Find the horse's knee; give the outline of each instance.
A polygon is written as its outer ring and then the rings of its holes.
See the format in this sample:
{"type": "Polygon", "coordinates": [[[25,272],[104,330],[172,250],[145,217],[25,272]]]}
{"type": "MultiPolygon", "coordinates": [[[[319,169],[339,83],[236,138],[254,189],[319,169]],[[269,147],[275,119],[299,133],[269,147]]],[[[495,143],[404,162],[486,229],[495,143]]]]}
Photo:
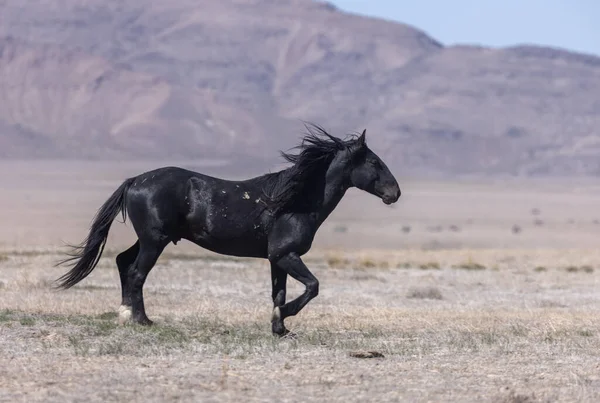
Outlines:
{"type": "Polygon", "coordinates": [[[141,273],[137,270],[133,270],[132,272],[128,273],[128,281],[132,287],[132,288],[137,289],[141,289],[143,286],[145,282],[146,276],[141,273]]]}

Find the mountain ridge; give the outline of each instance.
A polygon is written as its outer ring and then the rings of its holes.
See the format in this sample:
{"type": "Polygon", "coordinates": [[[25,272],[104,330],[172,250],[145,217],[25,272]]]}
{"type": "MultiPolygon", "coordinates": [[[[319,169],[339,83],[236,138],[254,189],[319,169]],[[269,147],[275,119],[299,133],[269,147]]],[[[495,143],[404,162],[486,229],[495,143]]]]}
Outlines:
{"type": "Polygon", "coordinates": [[[279,162],[277,151],[296,146],[302,128],[301,121],[314,121],[338,135],[367,128],[369,142],[397,172],[423,173],[539,176],[594,176],[600,174],[600,138],[596,132],[600,118],[600,57],[560,49],[525,44],[503,48],[462,45],[446,46],[411,25],[346,13],[329,4],[302,0],[203,1],[179,0],[168,3],[157,1],[41,0],[35,8],[7,2],[0,4],[0,157],[9,158],[219,158],[243,168],[250,163],[269,167],[279,162]]]}

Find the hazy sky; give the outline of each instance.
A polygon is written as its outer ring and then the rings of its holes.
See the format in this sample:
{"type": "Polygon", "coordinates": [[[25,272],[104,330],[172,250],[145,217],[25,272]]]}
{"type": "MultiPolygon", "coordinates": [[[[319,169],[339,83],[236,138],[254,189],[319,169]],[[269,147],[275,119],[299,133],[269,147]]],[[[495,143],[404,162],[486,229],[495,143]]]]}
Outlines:
{"type": "Polygon", "coordinates": [[[395,20],[409,24],[423,30],[439,41],[445,44],[465,43],[492,46],[504,46],[523,43],[547,45],[600,55],[600,0],[331,0],[331,2],[343,10],[395,20]]]}

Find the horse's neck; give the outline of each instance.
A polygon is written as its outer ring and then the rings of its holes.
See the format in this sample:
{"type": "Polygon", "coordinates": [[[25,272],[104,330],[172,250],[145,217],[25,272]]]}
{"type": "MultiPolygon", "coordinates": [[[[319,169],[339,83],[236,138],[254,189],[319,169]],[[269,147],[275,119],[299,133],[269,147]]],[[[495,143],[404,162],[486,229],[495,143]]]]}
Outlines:
{"type": "Polygon", "coordinates": [[[342,167],[336,166],[330,166],[326,172],[325,179],[322,204],[319,206],[318,217],[319,225],[323,223],[325,220],[337,206],[345,194],[348,187],[342,173],[342,167]]]}

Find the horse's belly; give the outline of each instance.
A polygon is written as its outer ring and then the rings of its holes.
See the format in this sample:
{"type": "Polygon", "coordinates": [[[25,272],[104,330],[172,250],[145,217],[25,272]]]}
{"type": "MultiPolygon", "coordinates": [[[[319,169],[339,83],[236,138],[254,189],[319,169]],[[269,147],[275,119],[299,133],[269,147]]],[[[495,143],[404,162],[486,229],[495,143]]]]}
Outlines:
{"type": "Polygon", "coordinates": [[[236,237],[232,236],[220,236],[207,233],[202,234],[198,234],[186,238],[199,246],[216,253],[227,255],[245,257],[267,257],[267,245],[266,238],[245,236],[236,237]]]}

